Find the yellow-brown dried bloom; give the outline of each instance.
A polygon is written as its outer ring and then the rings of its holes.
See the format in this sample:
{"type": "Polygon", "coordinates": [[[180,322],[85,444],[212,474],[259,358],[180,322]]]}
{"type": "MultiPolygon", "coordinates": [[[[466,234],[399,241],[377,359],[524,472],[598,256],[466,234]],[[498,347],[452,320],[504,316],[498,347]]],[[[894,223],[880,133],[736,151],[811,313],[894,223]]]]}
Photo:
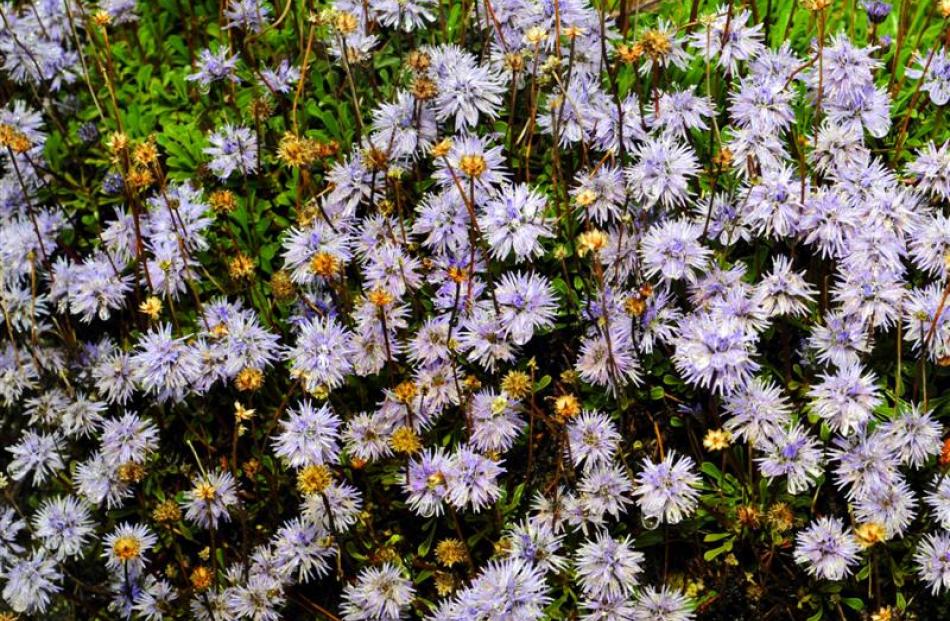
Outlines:
{"type": "Polygon", "coordinates": [[[640,38],[640,44],[644,53],[655,61],[665,58],[672,50],[672,45],[669,37],[665,32],[658,30],[646,30],[640,38]]]}
{"type": "Polygon", "coordinates": [[[720,451],[729,447],[731,443],[731,435],[727,430],[721,429],[711,430],[707,431],[703,441],[703,444],[706,449],[712,451],[720,451]]]}
{"type": "Polygon", "coordinates": [[[375,146],[371,146],[363,150],[362,154],[365,166],[371,171],[386,171],[389,163],[389,155],[386,150],[375,146]]]}
{"type": "Polygon", "coordinates": [[[145,467],[140,464],[133,462],[127,462],[119,466],[116,472],[119,480],[125,483],[137,483],[145,478],[146,472],[145,467]]]}
{"type": "Polygon", "coordinates": [[[949,437],[943,441],[943,442],[939,459],[939,465],[944,466],[950,465],[950,437],[949,437]]]}
{"type": "Polygon", "coordinates": [[[751,529],[759,528],[760,520],[760,512],[755,506],[749,505],[740,505],[737,510],[737,518],[740,524],[745,527],[751,529]]]}
{"type": "Polygon", "coordinates": [[[516,399],[520,399],[531,392],[532,384],[530,376],[522,371],[512,370],[506,374],[501,383],[502,390],[516,399]]]}
{"type": "Polygon", "coordinates": [[[203,565],[198,565],[192,572],[190,576],[190,581],[195,591],[200,592],[208,590],[212,585],[213,579],[213,575],[210,569],[203,565]]]}
{"type": "Polygon", "coordinates": [[[871,615],[871,621],[896,621],[897,618],[894,613],[892,608],[888,606],[879,609],[871,615]]]}
{"type": "Polygon", "coordinates": [[[446,138],[441,141],[433,146],[431,150],[433,157],[443,157],[447,155],[451,149],[453,145],[452,139],[446,138]]]}
{"type": "Polygon", "coordinates": [[[248,367],[242,370],[235,379],[235,386],[238,390],[243,392],[250,391],[255,391],[260,388],[263,382],[263,374],[260,370],[248,367]]]}
{"type": "Polygon", "coordinates": [[[608,242],[608,237],[604,232],[596,229],[592,229],[581,233],[577,239],[577,251],[579,256],[582,257],[589,253],[594,253],[598,252],[606,246],[608,242]]]}
{"type": "Polygon", "coordinates": [[[107,140],[106,143],[111,153],[116,157],[120,154],[128,149],[129,144],[129,140],[127,135],[121,132],[113,132],[107,140]]]}
{"type": "Polygon", "coordinates": [[[357,16],[345,11],[338,11],[334,20],[334,25],[338,32],[345,35],[355,32],[358,27],[359,23],[357,16]]]}
{"type": "Polygon", "coordinates": [[[152,137],[149,140],[136,146],[133,152],[132,160],[136,163],[147,168],[156,162],[158,157],[158,151],[154,143],[152,137]]]}
{"type": "Polygon", "coordinates": [[[229,213],[234,211],[237,207],[237,201],[234,193],[228,190],[218,190],[211,193],[209,197],[209,204],[216,213],[229,213]]]}
{"type": "Polygon", "coordinates": [[[154,176],[150,169],[139,167],[134,167],[129,170],[126,179],[126,186],[132,191],[139,192],[150,186],[155,181],[154,176]]]}
{"type": "Polygon", "coordinates": [[[412,50],[408,55],[407,62],[408,66],[415,72],[423,72],[427,71],[431,63],[431,58],[427,52],[420,50],[412,50]]]}
{"type": "Polygon", "coordinates": [[[394,430],[390,438],[390,445],[393,450],[398,453],[410,455],[419,452],[422,447],[420,439],[413,429],[407,426],[400,426],[394,430]]]}
{"type": "Polygon", "coordinates": [[[116,539],[113,543],[113,553],[117,559],[124,563],[135,559],[139,557],[141,553],[141,543],[138,537],[131,535],[124,535],[116,539]]]}
{"type": "Polygon", "coordinates": [[[579,414],[581,410],[581,406],[577,397],[572,394],[564,394],[556,398],[554,408],[556,416],[563,420],[572,418],[579,414]]]}
{"type": "Polygon", "coordinates": [[[293,167],[305,167],[310,165],[316,158],[317,154],[311,141],[300,137],[290,132],[286,132],[282,137],[278,145],[278,158],[286,165],[293,167]]]}
{"type": "Polygon", "coordinates": [[[139,305],[139,311],[148,316],[151,320],[156,321],[160,316],[162,309],[162,303],[159,297],[154,296],[150,296],[139,305]]]}
{"type": "Polygon", "coordinates": [[[646,301],[638,295],[633,295],[626,298],[624,302],[624,309],[626,313],[633,317],[640,317],[646,309],[646,301]]]}
{"type": "Polygon", "coordinates": [[[94,24],[100,27],[106,27],[112,23],[112,16],[108,12],[103,10],[99,10],[92,16],[92,20],[94,24]]]}
{"type": "Polygon", "coordinates": [[[234,402],[235,413],[235,419],[238,421],[245,422],[251,420],[254,416],[257,410],[247,408],[239,402],[234,402]]]}
{"type": "Polygon", "coordinates": [[[229,276],[234,280],[250,279],[254,276],[255,268],[255,264],[252,259],[243,253],[239,253],[238,255],[229,260],[228,265],[229,276]]]}
{"type": "Polygon", "coordinates": [[[468,272],[464,268],[457,266],[453,266],[448,269],[447,274],[450,280],[457,284],[464,283],[468,278],[468,272]]]}
{"type": "Polygon", "coordinates": [[[596,192],[588,188],[585,188],[575,196],[575,201],[578,206],[582,207],[586,207],[594,203],[598,196],[596,192]]]}
{"type": "Polygon", "coordinates": [[[644,53],[644,49],[642,43],[636,43],[629,46],[625,44],[620,44],[617,48],[617,54],[621,61],[626,64],[632,64],[638,61],[644,53]]]}
{"type": "Polygon", "coordinates": [[[249,111],[252,118],[259,122],[262,122],[266,120],[272,115],[274,107],[270,99],[263,97],[258,98],[254,98],[249,107],[249,111]]]}
{"type": "Polygon", "coordinates": [[[560,32],[565,36],[571,39],[575,39],[584,35],[584,29],[580,27],[575,25],[565,27],[560,32]]]}
{"type": "Polygon", "coordinates": [[[468,176],[476,179],[486,172],[487,168],[487,163],[484,157],[479,154],[464,154],[459,161],[459,167],[462,172],[468,176]]]}
{"type": "Polygon", "coordinates": [[[244,473],[247,477],[252,479],[260,472],[261,468],[261,464],[256,458],[251,458],[243,463],[241,467],[244,473]]]}
{"type": "Polygon", "coordinates": [[[333,481],[333,474],[329,467],[323,464],[313,464],[305,467],[300,470],[297,476],[297,481],[296,485],[299,492],[305,495],[317,494],[323,492],[333,481]]]}
{"type": "Polygon", "coordinates": [[[393,303],[394,298],[387,290],[380,288],[378,288],[371,291],[367,296],[367,298],[371,303],[379,308],[383,308],[393,303]]]}
{"type": "Polygon", "coordinates": [[[283,270],[279,270],[273,274],[270,280],[271,291],[276,298],[280,301],[288,300],[294,296],[295,292],[295,287],[289,273],[283,270]]]}
{"type": "Polygon", "coordinates": [[[12,151],[16,153],[23,153],[29,150],[32,146],[30,139],[24,134],[12,126],[7,124],[0,124],[0,146],[7,147],[12,151]]]}
{"type": "Polygon", "coordinates": [[[165,524],[181,520],[181,511],[178,503],[173,500],[169,499],[157,505],[153,511],[152,516],[155,521],[159,523],[165,524]]]}
{"type": "Polygon", "coordinates": [[[426,101],[435,98],[438,93],[438,88],[435,82],[426,76],[419,76],[413,80],[411,87],[412,96],[421,101],[426,101]]]}
{"type": "Polygon", "coordinates": [[[393,390],[393,394],[397,401],[404,404],[410,404],[418,394],[418,387],[413,381],[407,380],[397,385],[393,390]]]}
{"type": "Polygon", "coordinates": [[[536,26],[528,29],[524,35],[524,39],[528,44],[537,46],[544,42],[547,38],[547,33],[543,28],[536,26]]]}
{"type": "Polygon", "coordinates": [[[435,551],[436,558],[439,563],[447,567],[451,567],[464,561],[467,557],[467,551],[464,543],[460,539],[451,538],[440,541],[437,545],[435,551]]]}
{"type": "Polygon", "coordinates": [[[523,54],[519,52],[511,52],[506,54],[505,53],[504,62],[505,66],[508,71],[517,73],[523,70],[525,66],[525,58],[523,54]]]}
{"type": "Polygon", "coordinates": [[[725,146],[712,156],[712,162],[719,170],[723,170],[727,169],[731,166],[734,159],[734,155],[730,149],[725,146]]]}
{"type": "Polygon", "coordinates": [[[437,593],[441,597],[445,597],[456,591],[459,585],[457,578],[452,573],[440,571],[436,571],[434,575],[434,581],[437,593]]]}
{"type": "Polygon", "coordinates": [[[864,548],[870,548],[876,544],[887,540],[887,534],[884,526],[876,522],[868,522],[858,525],[854,530],[854,534],[860,545],[864,548]]]}
{"type": "Polygon", "coordinates": [[[780,502],[775,504],[770,507],[767,517],[769,523],[777,532],[785,532],[791,529],[794,524],[794,513],[787,503],[780,502]]]}

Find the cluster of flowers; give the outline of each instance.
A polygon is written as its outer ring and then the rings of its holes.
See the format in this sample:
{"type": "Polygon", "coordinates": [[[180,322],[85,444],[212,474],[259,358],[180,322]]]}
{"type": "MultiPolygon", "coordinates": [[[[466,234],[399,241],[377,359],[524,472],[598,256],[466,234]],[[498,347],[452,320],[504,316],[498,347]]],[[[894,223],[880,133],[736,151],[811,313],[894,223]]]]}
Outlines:
{"type": "MultiPolygon", "coordinates": [[[[754,546],[765,515],[784,524],[763,544],[801,570],[801,580],[845,581],[870,562],[876,546],[890,546],[892,563],[934,595],[950,588],[950,448],[943,440],[947,400],[932,394],[950,360],[950,142],[917,141],[911,117],[950,101],[950,60],[938,41],[917,55],[903,82],[889,81],[884,38],[862,45],[843,33],[825,33],[827,3],[810,2],[819,34],[802,49],[770,46],[750,11],[729,2],[680,27],[663,17],[635,31],[585,0],[495,0],[465,4],[457,42],[447,37],[444,6],[429,0],[339,0],[300,24],[257,0],[229,0],[221,13],[222,42],[197,53],[184,74],[196,100],[234,102],[237,88],[254,96],[249,116],[227,106],[212,113],[202,171],[169,176],[158,143],[121,129],[109,32],[139,27],[134,1],[0,3],[2,71],[20,95],[0,109],[0,402],[6,446],[0,505],[0,598],[12,613],[41,616],[82,604],[122,619],[280,620],[291,607],[349,621],[402,619],[522,621],[571,608],[582,620],[687,621],[709,596],[694,583],[669,579],[669,555],[639,543],[661,526],[667,549],[676,531],[717,535],[724,528],[754,546]],[[59,205],[60,192],[90,192],[47,157],[46,143],[91,95],[103,118],[98,125],[71,121],[97,175],[92,219],[59,205]],[[358,138],[339,155],[301,99],[317,63],[340,77],[358,138]],[[241,237],[256,194],[279,194],[279,267],[265,285],[255,279],[265,268],[241,237]],[[293,23],[308,41],[295,60],[249,53],[293,23]],[[372,61],[394,56],[402,64],[392,84],[377,88],[372,61]],[[891,113],[902,86],[914,92],[904,116],[891,113]],[[305,596],[314,587],[336,614],[305,596]]],[[[865,7],[873,32],[888,16],[889,6],[874,1],[865,7]]]]}

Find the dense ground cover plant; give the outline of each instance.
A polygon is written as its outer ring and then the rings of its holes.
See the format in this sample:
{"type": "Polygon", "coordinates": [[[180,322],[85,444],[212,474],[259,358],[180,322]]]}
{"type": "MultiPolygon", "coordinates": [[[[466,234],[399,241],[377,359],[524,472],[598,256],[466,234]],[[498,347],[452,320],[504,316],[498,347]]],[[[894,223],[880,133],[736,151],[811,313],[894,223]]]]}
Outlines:
{"type": "Polygon", "coordinates": [[[0,516],[0,619],[72,619],[587,620],[950,619],[950,445],[944,440],[950,358],[950,146],[942,115],[950,98],[949,3],[758,0],[647,6],[580,0],[187,1],[29,0],[0,3],[0,311],[0,405],[3,409],[0,516]]]}

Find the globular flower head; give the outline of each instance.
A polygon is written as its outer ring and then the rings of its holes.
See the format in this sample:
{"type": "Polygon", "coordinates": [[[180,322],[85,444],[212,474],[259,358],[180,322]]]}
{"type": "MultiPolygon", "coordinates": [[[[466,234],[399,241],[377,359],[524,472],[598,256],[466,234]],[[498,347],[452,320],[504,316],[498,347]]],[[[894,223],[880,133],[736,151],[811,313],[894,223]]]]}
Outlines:
{"type": "Polygon", "coordinates": [[[818,519],[797,535],[794,556],[796,562],[804,566],[810,575],[829,580],[839,580],[851,574],[858,561],[859,546],[853,534],[845,531],[842,521],[838,518],[823,517],[818,519]]]}
{"type": "Polygon", "coordinates": [[[192,488],[185,492],[185,498],[183,504],[186,510],[185,517],[203,528],[216,528],[219,522],[231,520],[229,510],[238,505],[237,486],[233,476],[228,472],[217,471],[210,473],[202,474],[194,480],[192,488]]]}
{"type": "Polygon", "coordinates": [[[295,407],[289,410],[288,417],[280,422],[280,432],[274,437],[275,454],[285,460],[291,467],[298,468],[309,465],[317,465],[336,461],[339,454],[339,430],[341,423],[340,418],[326,404],[316,408],[311,400],[305,398],[295,407]]]}
{"type": "Polygon", "coordinates": [[[689,456],[678,457],[672,450],[659,464],[646,459],[642,463],[643,469],[637,477],[634,493],[645,520],[655,523],[663,523],[676,524],[693,513],[698,505],[699,491],[702,481],[695,471],[695,464],[689,456]]]}

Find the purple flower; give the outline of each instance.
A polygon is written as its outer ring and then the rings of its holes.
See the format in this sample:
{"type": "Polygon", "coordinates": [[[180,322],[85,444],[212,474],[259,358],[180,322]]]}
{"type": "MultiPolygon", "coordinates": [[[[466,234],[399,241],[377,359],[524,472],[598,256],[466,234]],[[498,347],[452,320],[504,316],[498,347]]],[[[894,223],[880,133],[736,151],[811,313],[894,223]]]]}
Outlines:
{"type": "Polygon", "coordinates": [[[576,572],[583,592],[589,597],[601,599],[613,599],[629,596],[638,585],[644,557],[642,553],[635,551],[629,538],[615,539],[605,532],[600,530],[595,538],[588,540],[579,547],[575,560],[576,572]]]}
{"type": "Polygon", "coordinates": [[[799,425],[792,425],[772,432],[758,441],[756,446],[764,454],[756,459],[762,475],[769,479],[785,476],[789,493],[794,494],[800,493],[812,487],[823,471],[822,464],[823,460],[820,446],[817,440],[808,434],[806,430],[799,425]]]}
{"type": "Polygon", "coordinates": [[[411,509],[422,517],[429,517],[442,514],[443,508],[443,502],[448,494],[448,488],[446,480],[446,473],[454,467],[452,458],[448,457],[441,448],[434,450],[430,449],[425,451],[418,457],[409,460],[404,480],[403,487],[408,496],[408,503],[411,509]]]}
{"type": "Polygon", "coordinates": [[[795,118],[791,104],[792,92],[784,88],[784,83],[776,81],[764,81],[752,77],[741,80],[738,88],[730,97],[730,115],[738,127],[749,127],[757,131],[774,132],[778,133],[788,128],[795,118]]]}
{"type": "Polygon", "coordinates": [[[95,530],[88,506],[73,496],[63,496],[44,501],[33,517],[33,536],[59,561],[70,557],[81,556],[83,548],[95,530]]]}
{"type": "Polygon", "coordinates": [[[202,474],[192,481],[193,487],[184,493],[183,505],[186,510],[185,517],[202,527],[211,529],[216,528],[220,521],[230,521],[229,510],[238,505],[237,484],[230,472],[217,471],[202,474]]]}
{"type": "Polygon", "coordinates": [[[184,338],[173,338],[170,324],[162,324],[157,329],[153,328],[140,339],[136,352],[132,357],[133,376],[136,381],[145,391],[155,394],[160,401],[181,401],[190,390],[200,371],[199,360],[193,349],[187,345],[184,338]]]}
{"type": "Polygon", "coordinates": [[[505,335],[510,337],[515,344],[522,345],[528,342],[537,330],[553,327],[556,314],[558,308],[554,291],[547,278],[536,273],[507,272],[502,276],[495,289],[495,297],[500,310],[499,320],[505,335]]]}
{"type": "Polygon", "coordinates": [[[454,118],[454,130],[459,131],[474,128],[478,123],[481,114],[492,120],[498,116],[503,100],[505,89],[505,77],[486,66],[479,65],[475,56],[454,45],[444,45],[431,51],[431,73],[439,90],[434,102],[437,119],[443,122],[454,118]]]}
{"type": "Polygon", "coordinates": [[[65,467],[62,455],[62,437],[55,434],[38,433],[30,428],[22,434],[18,442],[5,449],[14,457],[7,466],[7,470],[12,478],[18,481],[23,479],[32,471],[32,481],[35,486],[41,484],[55,471],[65,467]]]}
{"type": "Polygon", "coordinates": [[[392,103],[382,103],[373,112],[373,133],[371,142],[378,148],[388,153],[391,159],[418,157],[437,140],[437,126],[434,112],[429,106],[417,100],[407,91],[399,91],[392,103]]]}
{"type": "Polygon", "coordinates": [[[870,22],[874,24],[881,24],[886,20],[891,11],[892,7],[891,5],[880,0],[865,0],[862,5],[866,12],[870,22]]]}
{"type": "Polygon", "coordinates": [[[567,434],[569,445],[569,455],[575,467],[583,466],[586,471],[597,465],[609,463],[617,453],[621,437],[615,425],[607,415],[597,411],[586,410],[570,421],[567,430],[567,434]]]}
{"type": "Polygon", "coordinates": [[[643,469],[637,477],[634,495],[638,496],[637,503],[643,514],[644,519],[654,524],[663,523],[676,524],[693,513],[698,505],[699,490],[703,480],[695,473],[695,462],[688,456],[679,457],[671,450],[661,462],[655,463],[648,459],[642,460],[643,469]]]}
{"type": "Polygon", "coordinates": [[[339,456],[339,435],[340,419],[326,404],[316,409],[310,399],[304,399],[295,407],[288,410],[288,417],[280,422],[280,432],[274,437],[275,453],[293,468],[300,468],[305,466],[335,462],[339,456]]]}
{"type": "Polygon", "coordinates": [[[663,137],[656,139],[648,139],[630,154],[636,162],[625,170],[628,185],[635,199],[641,202],[644,208],[649,208],[659,203],[664,207],[668,208],[684,204],[689,195],[689,178],[697,175],[700,169],[696,156],[690,147],[680,144],[671,137],[663,137]]]}
{"type": "Polygon", "coordinates": [[[270,15],[270,7],[259,0],[229,0],[227,8],[224,12],[224,16],[228,20],[224,27],[227,28],[240,28],[252,32],[260,32],[270,15]]]}
{"type": "Polygon", "coordinates": [[[592,171],[581,171],[574,177],[577,184],[570,192],[583,219],[593,221],[598,224],[603,224],[618,219],[625,209],[626,205],[626,194],[624,190],[623,173],[619,167],[611,164],[605,164],[592,171]]]}
{"type": "MultiPolygon", "coordinates": [[[[933,56],[928,59],[916,54],[914,56],[917,61],[917,67],[906,69],[905,74],[910,78],[918,80],[924,79],[921,90],[928,93],[933,104],[937,106],[944,106],[950,99],[950,61],[944,48],[933,51],[933,56]]],[[[884,4],[889,12],[890,6],[881,2],[873,1],[872,5],[884,4]]],[[[872,12],[868,7],[869,18],[872,12]]]]}
{"type": "Polygon", "coordinates": [[[536,619],[543,618],[545,608],[551,600],[543,571],[534,565],[516,558],[503,560],[491,560],[467,587],[456,593],[455,597],[441,605],[433,618],[442,621],[467,621],[474,619],[489,621],[506,621],[536,619]]]}
{"type": "Polygon", "coordinates": [[[328,530],[311,521],[298,518],[294,518],[285,522],[271,539],[278,568],[280,573],[293,573],[299,582],[308,582],[313,576],[322,577],[330,571],[328,559],[334,556],[334,542],[328,530]]]}
{"type": "Polygon", "coordinates": [[[940,532],[932,534],[926,534],[918,545],[914,555],[918,576],[930,586],[931,593],[935,595],[946,589],[950,589],[950,536],[945,533],[940,532]]]}
{"type": "Polygon", "coordinates": [[[674,340],[675,350],[673,361],[677,369],[686,381],[703,388],[707,388],[718,394],[726,394],[748,378],[760,367],[752,358],[756,335],[743,328],[738,319],[706,313],[688,315],[683,322],[678,337],[674,340]]]}
{"type": "Polygon", "coordinates": [[[730,416],[724,427],[735,436],[757,446],[762,442],[769,442],[769,438],[783,437],[783,429],[791,420],[792,408],[780,387],[772,381],[754,377],[726,395],[722,407],[730,416]]]}
{"type": "Polygon", "coordinates": [[[426,27],[427,23],[435,20],[434,5],[433,0],[412,0],[408,1],[392,0],[381,0],[373,4],[372,10],[381,25],[398,29],[408,32],[426,27]]]}
{"type": "Polygon", "coordinates": [[[862,428],[872,416],[874,410],[882,401],[875,386],[876,378],[873,373],[864,373],[860,364],[847,364],[831,374],[818,375],[821,381],[815,384],[809,392],[812,402],[812,409],[827,422],[832,429],[847,436],[851,431],[862,428]]]}
{"type": "Polygon", "coordinates": [[[563,570],[568,560],[557,554],[562,544],[562,536],[556,535],[553,529],[547,522],[533,518],[524,520],[508,530],[506,536],[509,543],[507,558],[518,559],[531,564],[546,572],[558,572],[563,570]]]}
{"type": "Polygon", "coordinates": [[[684,90],[668,92],[661,95],[658,101],[658,111],[647,115],[646,120],[648,126],[655,130],[659,128],[664,135],[686,140],[690,130],[708,131],[708,126],[705,120],[713,117],[713,109],[708,97],[696,95],[694,91],[695,87],[691,86],[684,90]]]}
{"type": "Polygon", "coordinates": [[[209,49],[205,49],[200,52],[198,62],[198,70],[194,73],[187,76],[187,81],[197,81],[203,87],[207,88],[211,83],[222,80],[227,80],[236,83],[241,81],[236,74],[236,69],[239,58],[238,54],[228,57],[228,49],[220,46],[217,51],[213,52],[209,49]]]}
{"type": "Polygon", "coordinates": [[[225,180],[236,171],[246,176],[255,174],[258,166],[257,145],[257,136],[247,127],[236,127],[226,124],[222,129],[212,134],[209,139],[210,146],[203,149],[204,153],[212,157],[209,167],[221,180],[225,180]]]}
{"type": "Polygon", "coordinates": [[[854,536],[850,533],[845,532],[842,521],[838,518],[824,517],[815,521],[808,528],[797,535],[794,557],[798,564],[806,566],[806,570],[810,575],[829,580],[840,580],[853,572],[852,568],[858,561],[859,546],[854,536]]]}
{"type": "Polygon", "coordinates": [[[302,325],[295,344],[286,354],[291,363],[291,373],[302,380],[309,391],[324,385],[332,389],[341,385],[352,368],[352,357],[351,333],[343,327],[332,317],[315,317],[302,325]]]}
{"type": "Polygon", "coordinates": [[[540,239],[555,237],[550,225],[544,214],[547,204],[547,198],[525,184],[519,184],[504,186],[495,198],[488,200],[479,221],[480,225],[493,258],[503,260],[513,252],[518,263],[531,258],[540,257],[544,252],[540,239]]]}
{"type": "Polygon", "coordinates": [[[906,166],[906,172],[917,181],[917,188],[945,201],[950,199],[950,150],[948,150],[948,142],[944,142],[938,149],[932,141],[917,153],[917,158],[906,166]]]}
{"type": "Polygon", "coordinates": [[[652,586],[648,586],[642,589],[633,610],[632,621],[691,621],[694,617],[689,599],[680,592],[663,585],[658,589],[652,586]]]}
{"type": "Polygon", "coordinates": [[[463,446],[451,456],[443,473],[447,501],[456,508],[462,510],[470,507],[474,512],[478,512],[496,501],[502,492],[496,479],[505,471],[498,463],[476,452],[471,448],[463,446]]]}
{"type": "Polygon", "coordinates": [[[696,29],[690,36],[690,45],[694,48],[702,51],[704,59],[708,61],[718,55],[718,64],[729,76],[737,74],[739,63],[753,59],[764,49],[762,41],[762,23],[751,27],[746,26],[752,14],[746,9],[734,12],[721,5],[713,13],[714,17],[704,21],[707,27],[696,29]]]}
{"type": "Polygon", "coordinates": [[[260,71],[260,78],[263,86],[274,93],[284,94],[289,93],[300,78],[300,71],[285,58],[274,68],[265,68],[260,71]]]}
{"type": "Polygon", "coordinates": [[[16,559],[0,568],[0,575],[4,582],[2,597],[15,612],[28,614],[45,613],[50,603],[51,596],[63,590],[57,583],[62,580],[62,574],[53,559],[47,557],[45,551],[34,551],[27,557],[16,559]]]}
{"type": "Polygon", "coordinates": [[[147,459],[158,447],[159,430],[148,419],[144,420],[136,414],[128,411],[118,418],[106,419],[101,425],[101,433],[99,437],[101,445],[101,451],[109,464],[115,467],[130,463],[144,464],[147,459]]]}
{"type": "Polygon", "coordinates": [[[357,577],[355,583],[347,585],[343,590],[342,617],[343,621],[397,621],[403,618],[413,600],[414,589],[410,580],[402,576],[400,571],[392,564],[386,563],[379,567],[365,567],[357,577]]]}
{"type": "Polygon", "coordinates": [[[519,413],[519,403],[505,393],[497,394],[493,389],[486,389],[475,394],[471,403],[471,416],[472,426],[471,443],[479,450],[486,452],[503,452],[509,450],[524,427],[524,422],[519,413]]]}
{"type": "Polygon", "coordinates": [[[676,219],[653,225],[647,232],[642,241],[641,254],[646,275],[650,277],[659,277],[664,280],[676,280],[684,277],[691,279],[705,266],[711,253],[699,240],[702,234],[702,226],[684,219],[676,219]]]}

